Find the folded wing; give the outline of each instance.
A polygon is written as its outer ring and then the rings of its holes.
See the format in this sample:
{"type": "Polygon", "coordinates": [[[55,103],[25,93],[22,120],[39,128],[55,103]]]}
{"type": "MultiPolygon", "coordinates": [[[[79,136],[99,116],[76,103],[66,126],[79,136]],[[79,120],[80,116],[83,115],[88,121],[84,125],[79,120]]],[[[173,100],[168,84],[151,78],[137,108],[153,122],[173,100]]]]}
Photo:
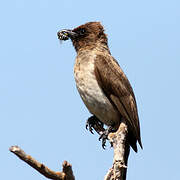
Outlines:
{"type": "Polygon", "coordinates": [[[137,148],[136,143],[138,141],[142,149],[142,146],[140,134],[140,128],[138,115],[136,102],[132,87],[131,86],[129,81],[115,59],[111,56],[106,56],[102,55],[97,55],[95,59],[95,74],[99,84],[102,89],[108,98],[114,105],[125,120],[127,123],[129,130],[128,128],[129,138],[129,142],[133,149],[137,152],[137,148]]]}

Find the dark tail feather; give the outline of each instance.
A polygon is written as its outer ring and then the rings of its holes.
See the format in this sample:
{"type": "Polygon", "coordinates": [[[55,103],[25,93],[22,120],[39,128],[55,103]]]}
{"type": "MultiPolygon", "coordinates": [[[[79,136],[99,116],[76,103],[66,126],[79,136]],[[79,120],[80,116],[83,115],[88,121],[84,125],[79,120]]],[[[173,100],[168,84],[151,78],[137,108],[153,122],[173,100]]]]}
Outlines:
{"type": "Polygon", "coordinates": [[[141,148],[142,150],[143,148],[142,144],[141,139],[138,139],[139,144],[141,148]]]}
{"type": "Polygon", "coordinates": [[[128,134],[127,140],[127,144],[128,142],[129,144],[136,153],[137,153],[137,140],[133,133],[130,131],[128,134]]]}
{"type": "MultiPolygon", "coordinates": [[[[125,162],[126,167],[128,163],[128,159],[130,151],[130,146],[128,142],[127,141],[125,148],[125,159],[124,157],[125,161],[125,162]]],[[[124,180],[126,180],[127,170],[127,168],[124,168],[123,179],[124,180]]]]}

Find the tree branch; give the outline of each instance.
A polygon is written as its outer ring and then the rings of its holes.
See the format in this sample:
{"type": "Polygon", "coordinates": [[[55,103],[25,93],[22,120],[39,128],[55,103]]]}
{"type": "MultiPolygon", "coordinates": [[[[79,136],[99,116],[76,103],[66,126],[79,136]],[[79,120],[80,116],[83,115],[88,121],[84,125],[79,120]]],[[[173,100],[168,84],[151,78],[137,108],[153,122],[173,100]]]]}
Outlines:
{"type": "MultiPolygon", "coordinates": [[[[126,140],[128,132],[126,122],[122,121],[118,129],[115,133],[110,133],[108,137],[108,138],[114,149],[114,153],[113,164],[112,168],[110,168],[104,179],[105,180],[126,180],[127,164],[130,148],[130,147],[126,140]]],[[[62,172],[56,172],[51,170],[47,167],[44,164],[40,163],[29,155],[28,155],[21,149],[17,146],[12,146],[9,150],[17,156],[22,160],[28,164],[33,168],[46,177],[53,180],[75,180],[75,178],[73,174],[72,167],[67,161],[64,161],[63,166],[62,172]]],[[[95,128],[96,132],[100,133],[103,129],[102,127],[97,124],[96,124],[95,128]]]]}
{"type": "Polygon", "coordinates": [[[114,149],[114,153],[113,164],[112,168],[110,168],[104,179],[105,180],[126,180],[127,164],[130,148],[128,143],[126,142],[127,132],[127,126],[125,122],[121,122],[121,123],[118,130],[114,133],[110,133],[108,137],[114,149]]]}
{"type": "Polygon", "coordinates": [[[67,161],[64,161],[63,166],[63,171],[61,172],[57,172],[53,171],[44,165],[45,164],[40,163],[29,155],[28,155],[21,149],[17,146],[13,146],[8,149],[22,160],[28,164],[33,168],[35,169],[40,173],[46,177],[53,180],[75,180],[75,178],[73,174],[72,167],[67,161]]]}

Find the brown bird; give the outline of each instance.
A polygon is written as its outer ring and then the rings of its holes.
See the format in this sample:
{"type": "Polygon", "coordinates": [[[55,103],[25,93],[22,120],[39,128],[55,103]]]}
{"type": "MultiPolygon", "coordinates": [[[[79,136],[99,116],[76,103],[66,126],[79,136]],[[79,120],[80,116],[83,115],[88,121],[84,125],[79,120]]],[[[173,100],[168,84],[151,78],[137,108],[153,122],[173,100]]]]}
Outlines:
{"type": "Polygon", "coordinates": [[[123,118],[127,124],[128,128],[128,142],[131,147],[137,152],[137,140],[142,148],[140,133],[140,128],[138,115],[136,102],[134,93],[129,81],[117,62],[111,55],[110,51],[108,47],[108,41],[102,25],[98,22],[90,22],[73,29],[74,30],[65,29],[58,32],[58,38],[61,40],[66,40],[71,39],[77,53],[76,61],[74,68],[74,74],[77,88],[82,99],[89,111],[93,116],[88,119],[87,124],[91,132],[94,125],[98,124],[103,127],[103,123],[109,127],[101,134],[102,144],[104,148],[105,142],[109,132],[115,131],[117,130],[122,119],[123,118]]]}

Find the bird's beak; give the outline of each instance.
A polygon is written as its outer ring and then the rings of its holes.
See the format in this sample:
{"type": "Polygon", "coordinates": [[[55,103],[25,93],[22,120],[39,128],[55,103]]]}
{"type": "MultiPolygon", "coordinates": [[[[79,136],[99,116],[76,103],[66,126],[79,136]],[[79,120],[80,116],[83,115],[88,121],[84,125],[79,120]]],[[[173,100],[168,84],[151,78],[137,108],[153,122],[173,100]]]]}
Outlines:
{"type": "Polygon", "coordinates": [[[68,38],[73,39],[77,37],[77,33],[76,33],[71,30],[67,29],[63,29],[63,30],[58,31],[57,35],[59,40],[65,40],[63,41],[70,39],[68,38]]]}

